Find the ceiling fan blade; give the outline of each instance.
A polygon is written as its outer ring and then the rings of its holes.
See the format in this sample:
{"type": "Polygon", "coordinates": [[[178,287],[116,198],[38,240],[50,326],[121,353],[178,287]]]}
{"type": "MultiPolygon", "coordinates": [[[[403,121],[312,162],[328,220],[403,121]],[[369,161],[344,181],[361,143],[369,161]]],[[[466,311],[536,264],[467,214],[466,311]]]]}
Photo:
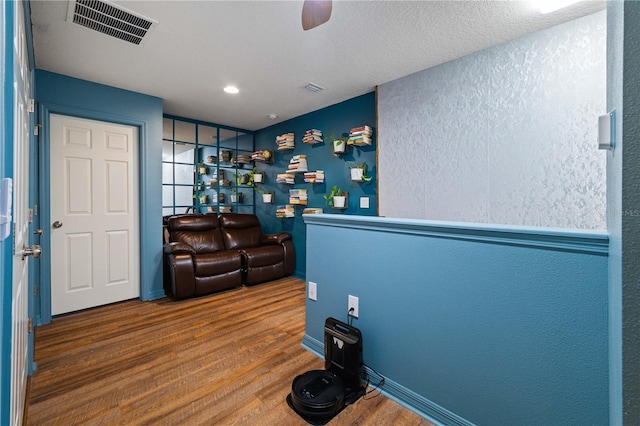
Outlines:
{"type": "Polygon", "coordinates": [[[305,0],[303,4],[302,15],[302,26],[305,31],[316,27],[328,21],[331,17],[332,5],[332,0],[305,0]]]}

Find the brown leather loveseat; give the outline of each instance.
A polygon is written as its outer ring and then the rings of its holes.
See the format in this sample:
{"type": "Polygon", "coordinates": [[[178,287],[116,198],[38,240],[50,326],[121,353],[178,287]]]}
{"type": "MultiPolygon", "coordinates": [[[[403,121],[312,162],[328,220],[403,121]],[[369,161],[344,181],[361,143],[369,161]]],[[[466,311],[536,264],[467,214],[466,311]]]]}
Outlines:
{"type": "Polygon", "coordinates": [[[166,219],[166,237],[168,241],[164,247],[164,253],[166,270],[165,283],[165,290],[172,296],[179,299],[207,294],[232,288],[244,284],[256,284],[290,275],[295,271],[295,252],[290,232],[264,235],[259,221],[256,215],[228,213],[217,216],[211,214],[203,215],[185,215],[173,216],[166,219]]]}

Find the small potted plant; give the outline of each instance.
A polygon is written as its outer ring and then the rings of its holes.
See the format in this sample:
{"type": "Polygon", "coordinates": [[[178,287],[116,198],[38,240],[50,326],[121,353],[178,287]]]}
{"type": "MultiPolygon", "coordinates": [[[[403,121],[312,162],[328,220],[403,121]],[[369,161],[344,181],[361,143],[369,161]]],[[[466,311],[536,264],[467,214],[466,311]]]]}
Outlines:
{"type": "Polygon", "coordinates": [[[357,163],[353,161],[348,161],[344,164],[351,170],[351,180],[361,182],[367,182],[371,181],[372,177],[367,175],[367,166],[366,161],[361,163],[357,163]]]}
{"type": "Polygon", "coordinates": [[[335,208],[345,208],[346,200],[346,193],[340,189],[336,184],[331,188],[331,192],[329,194],[323,195],[328,205],[335,208]]]}
{"type": "Polygon", "coordinates": [[[233,194],[231,194],[231,202],[234,203],[243,203],[243,193],[238,191],[237,187],[233,189],[233,194]]]}
{"type": "Polygon", "coordinates": [[[200,194],[199,197],[199,201],[201,205],[206,205],[208,202],[209,198],[207,194],[200,194]]]}
{"type": "Polygon", "coordinates": [[[264,181],[264,172],[259,172],[256,166],[254,166],[251,171],[247,174],[248,178],[249,179],[247,184],[251,186],[253,186],[258,183],[263,183],[264,181]]]}
{"type": "Polygon", "coordinates": [[[332,152],[334,156],[345,153],[347,144],[348,136],[343,134],[340,138],[336,138],[332,132],[325,140],[332,148],[333,152],[332,152]]]}
{"type": "Polygon", "coordinates": [[[268,204],[274,203],[273,202],[273,197],[274,195],[272,191],[265,191],[263,192],[262,193],[263,203],[268,204]]]}

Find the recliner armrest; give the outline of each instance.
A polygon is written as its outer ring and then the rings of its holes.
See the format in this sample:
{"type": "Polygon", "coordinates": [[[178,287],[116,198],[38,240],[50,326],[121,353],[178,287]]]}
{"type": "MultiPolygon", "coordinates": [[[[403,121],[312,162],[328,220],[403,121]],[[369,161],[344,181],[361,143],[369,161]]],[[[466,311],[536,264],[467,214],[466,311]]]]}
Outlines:
{"type": "Polygon", "coordinates": [[[169,254],[187,253],[190,254],[195,255],[196,253],[195,249],[191,246],[185,243],[181,242],[172,242],[164,245],[164,253],[169,254]]]}
{"type": "Polygon", "coordinates": [[[282,232],[280,233],[263,235],[261,239],[261,245],[268,245],[283,244],[284,242],[292,239],[292,235],[288,232],[282,232]]]}

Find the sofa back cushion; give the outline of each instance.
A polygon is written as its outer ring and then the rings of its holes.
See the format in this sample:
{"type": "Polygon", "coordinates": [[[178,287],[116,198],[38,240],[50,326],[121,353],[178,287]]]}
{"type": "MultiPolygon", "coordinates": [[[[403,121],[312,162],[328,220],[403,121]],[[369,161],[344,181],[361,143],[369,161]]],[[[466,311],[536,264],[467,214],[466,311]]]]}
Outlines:
{"type": "Polygon", "coordinates": [[[167,225],[171,242],[182,242],[188,244],[193,247],[197,254],[205,253],[209,253],[226,249],[222,237],[217,216],[213,215],[180,215],[171,217],[167,220],[167,225]]]}
{"type": "Polygon", "coordinates": [[[256,215],[250,214],[244,214],[226,213],[220,215],[219,219],[225,245],[227,249],[240,249],[256,247],[261,245],[262,231],[259,220],[256,215]]]}

